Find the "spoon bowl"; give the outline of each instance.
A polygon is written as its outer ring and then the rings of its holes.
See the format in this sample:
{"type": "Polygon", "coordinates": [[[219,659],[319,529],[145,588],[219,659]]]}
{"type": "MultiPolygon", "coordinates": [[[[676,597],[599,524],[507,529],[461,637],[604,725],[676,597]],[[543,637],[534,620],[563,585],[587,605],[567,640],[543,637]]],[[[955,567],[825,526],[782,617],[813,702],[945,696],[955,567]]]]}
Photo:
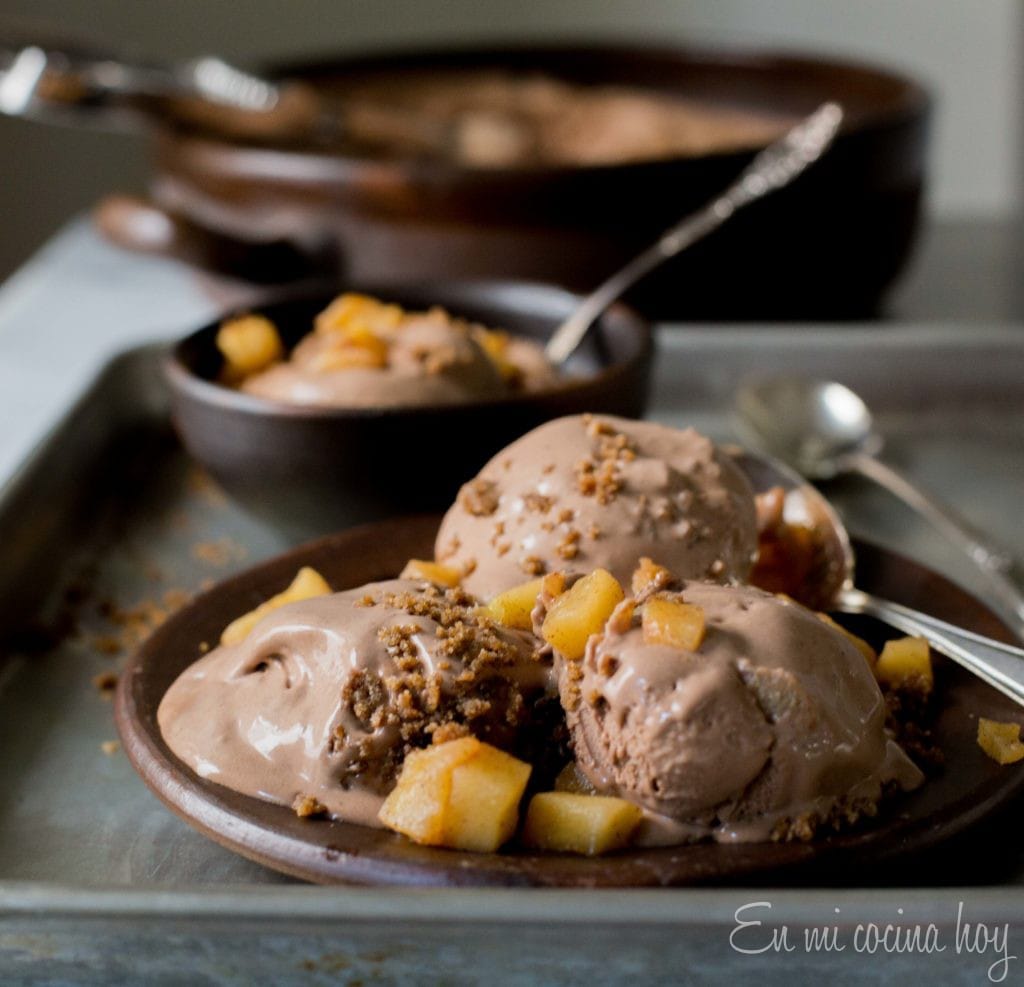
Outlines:
{"type": "Polygon", "coordinates": [[[780,459],[806,477],[823,481],[844,473],[856,473],[880,485],[937,528],[969,557],[987,579],[994,604],[1019,635],[1024,637],[1024,594],[1006,574],[1015,561],[1004,551],[990,544],[969,522],[917,486],[912,480],[877,458],[883,443],[867,406],[857,394],[839,382],[780,375],[744,381],[735,398],[736,421],[741,435],[756,447],[780,459]]]}
{"type": "Polygon", "coordinates": [[[819,596],[800,600],[815,609],[872,616],[909,635],[925,637],[932,646],[1024,707],[1024,650],[960,628],[927,614],[863,591],[854,585],[855,560],[848,533],[838,514],[818,490],[786,465],[768,456],[731,446],[728,451],[747,476],[757,494],[781,487],[785,495],[784,519],[812,527],[816,535],[816,543],[823,558],[816,565],[819,596]]]}
{"type": "Polygon", "coordinates": [[[750,381],[741,388],[736,399],[737,412],[747,438],[792,466],[805,476],[815,479],[829,479],[848,469],[847,460],[852,453],[861,452],[874,455],[881,451],[882,441],[874,426],[870,410],[859,396],[841,383],[795,377],[773,377],[750,381]]]}

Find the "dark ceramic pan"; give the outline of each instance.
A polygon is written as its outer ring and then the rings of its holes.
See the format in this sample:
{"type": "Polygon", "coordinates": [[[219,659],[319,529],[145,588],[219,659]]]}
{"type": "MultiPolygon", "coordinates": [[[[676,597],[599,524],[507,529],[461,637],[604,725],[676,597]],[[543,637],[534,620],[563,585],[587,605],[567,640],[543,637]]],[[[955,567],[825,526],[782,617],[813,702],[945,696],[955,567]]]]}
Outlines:
{"type": "MultiPolygon", "coordinates": [[[[411,159],[376,159],[339,148],[247,145],[179,124],[158,133],[149,206],[118,200],[100,212],[101,226],[118,241],[146,249],[172,251],[255,280],[281,282],[315,271],[362,281],[527,277],[588,290],[653,240],[663,229],[725,187],[749,161],[753,152],[733,152],[606,166],[482,170],[411,159]],[[170,221],[154,223],[153,208],[170,221]]],[[[896,73],[832,59],[644,44],[571,43],[379,54],[283,67],[277,74],[336,89],[355,79],[392,78],[411,71],[482,68],[546,74],[574,82],[623,84],[792,117],[805,115],[825,100],[839,100],[849,113],[842,133],[827,157],[803,180],[740,217],[726,229],[656,272],[629,300],[650,316],[686,318],[831,318],[869,315],[906,260],[917,229],[925,174],[929,101],[919,84],[896,73]]]]}
{"type": "MultiPolygon", "coordinates": [[[[430,556],[437,518],[416,518],[364,527],[300,547],[224,582],[180,611],[150,637],[120,678],[116,716],[125,751],[144,780],[166,805],[212,839],[269,867],[316,882],[425,885],[653,886],[762,880],[784,883],[837,880],[862,884],[891,875],[914,854],[951,837],[988,814],[1024,788],[1024,764],[1002,767],[987,758],[976,745],[977,716],[1018,721],[1020,710],[1011,701],[941,656],[936,661],[937,692],[941,705],[934,734],[946,757],[943,769],[920,790],[892,801],[879,819],[847,833],[808,844],[711,844],[623,852],[593,859],[512,849],[496,854],[475,854],[421,847],[389,832],[343,823],[299,819],[290,809],[243,796],[196,776],[170,753],[159,733],[155,715],[162,696],[179,673],[200,655],[200,642],[215,641],[228,621],[286,586],[300,565],[314,565],[338,590],[395,574],[409,556],[430,556]]],[[[858,543],[858,582],[869,590],[923,609],[973,630],[1006,639],[1006,631],[985,607],[947,580],[881,548],[858,543]]],[[[943,881],[953,868],[946,866],[923,875],[925,881],[943,881]]],[[[878,644],[880,628],[867,629],[878,644]]]]}
{"type": "MultiPolygon", "coordinates": [[[[299,408],[246,395],[215,383],[222,362],[214,340],[220,320],[188,336],[174,348],[166,364],[174,424],[187,449],[244,507],[295,537],[309,537],[359,522],[447,508],[461,484],[502,447],[548,419],[591,411],[641,418],[648,398],[652,343],[648,324],[628,308],[618,304],[606,313],[571,360],[565,382],[542,391],[448,406],[353,409],[299,408]]],[[[472,283],[398,288],[361,284],[355,288],[416,309],[438,304],[455,314],[544,341],[579,299],[564,290],[538,284],[472,283]]],[[[337,294],[338,288],[306,291],[257,308],[274,320],[289,346],[312,328],[313,317],[337,294]]]]}

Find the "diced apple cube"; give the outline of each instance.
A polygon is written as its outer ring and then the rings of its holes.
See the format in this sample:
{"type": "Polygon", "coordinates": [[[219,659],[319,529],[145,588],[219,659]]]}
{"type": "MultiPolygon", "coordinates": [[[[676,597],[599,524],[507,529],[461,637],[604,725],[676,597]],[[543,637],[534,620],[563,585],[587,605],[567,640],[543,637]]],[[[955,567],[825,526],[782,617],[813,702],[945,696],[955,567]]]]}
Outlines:
{"type": "Polygon", "coordinates": [[[984,752],[992,759],[1003,765],[1017,762],[1024,759],[1024,744],[1020,739],[1021,724],[1008,722],[1001,722],[979,717],[978,725],[977,742],[984,752]]]}
{"type": "Polygon", "coordinates": [[[907,687],[930,691],[934,680],[929,645],[926,639],[919,637],[906,637],[887,641],[884,646],[875,666],[875,675],[879,682],[893,688],[907,687]]]}
{"type": "Polygon", "coordinates": [[[704,611],[700,606],[656,596],[644,605],[642,618],[643,640],[645,644],[665,645],[695,652],[702,645],[706,632],[706,624],[704,611]]]}
{"type": "Polygon", "coordinates": [[[518,821],[518,808],[531,771],[531,766],[473,737],[465,737],[408,754],[395,788],[384,802],[378,818],[387,826],[421,844],[484,852],[494,852],[514,834],[518,821]]]}
{"type": "Polygon", "coordinates": [[[449,847],[480,852],[493,852],[510,839],[518,828],[519,806],[531,772],[531,766],[490,745],[482,744],[476,755],[455,767],[452,773],[449,801],[444,814],[443,843],[449,847]]]}
{"type": "Polygon", "coordinates": [[[302,567],[287,589],[271,598],[251,611],[231,622],[223,631],[221,637],[221,645],[233,645],[242,641],[262,618],[285,604],[297,601],[330,594],[332,590],[322,576],[315,570],[310,567],[302,567]]]}
{"type": "Polygon", "coordinates": [[[226,380],[236,382],[262,370],[282,358],[285,349],[275,325],[265,317],[253,314],[239,317],[225,321],[218,330],[215,342],[225,361],[223,375],[226,380]]]}
{"type": "Polygon", "coordinates": [[[497,595],[486,604],[485,610],[497,622],[507,627],[528,630],[532,627],[531,613],[542,590],[545,576],[511,588],[497,595]]]}
{"type": "Polygon", "coordinates": [[[544,575],[541,579],[541,589],[545,596],[551,599],[559,596],[565,591],[566,585],[566,574],[562,571],[555,571],[544,575]]]}
{"type": "Polygon", "coordinates": [[[625,596],[620,584],[607,570],[597,569],[578,581],[567,591],[553,601],[543,622],[541,633],[544,640],[567,659],[574,660],[582,658],[589,636],[600,632],[614,609],[625,596]]]}
{"type": "Polygon", "coordinates": [[[422,750],[410,752],[406,757],[397,784],[383,804],[379,814],[380,821],[389,828],[401,833],[416,842],[427,845],[444,845],[444,812],[450,800],[453,768],[473,758],[481,744],[475,737],[464,737],[422,750]]]}
{"type": "Polygon", "coordinates": [[[386,335],[393,332],[400,326],[404,313],[398,305],[384,303],[370,296],[351,292],[336,297],[315,319],[314,324],[316,333],[347,332],[356,326],[363,326],[379,334],[386,335]]]}
{"type": "Polygon", "coordinates": [[[597,855],[626,846],[642,817],[641,808],[630,802],[619,798],[562,792],[545,792],[533,796],[528,809],[522,839],[527,845],[541,849],[590,855],[597,855]]]}
{"type": "Polygon", "coordinates": [[[664,585],[673,580],[670,571],[665,567],[654,563],[649,557],[642,557],[637,568],[632,575],[631,588],[634,595],[638,595],[651,586],[657,584],[664,585]]]}
{"type": "Polygon", "coordinates": [[[870,668],[874,669],[879,656],[874,648],[863,639],[854,634],[830,617],[827,613],[820,612],[816,615],[828,626],[844,635],[857,649],[862,655],[870,668]]]}
{"type": "Polygon", "coordinates": [[[522,370],[507,358],[507,354],[509,343],[509,337],[506,332],[499,330],[492,330],[481,327],[475,327],[474,337],[498,372],[507,381],[513,381],[522,376],[522,370]]]}
{"type": "Polygon", "coordinates": [[[462,572],[457,568],[434,562],[415,559],[410,559],[402,571],[400,578],[407,579],[419,579],[426,580],[445,587],[455,587],[461,582],[462,572]]]}

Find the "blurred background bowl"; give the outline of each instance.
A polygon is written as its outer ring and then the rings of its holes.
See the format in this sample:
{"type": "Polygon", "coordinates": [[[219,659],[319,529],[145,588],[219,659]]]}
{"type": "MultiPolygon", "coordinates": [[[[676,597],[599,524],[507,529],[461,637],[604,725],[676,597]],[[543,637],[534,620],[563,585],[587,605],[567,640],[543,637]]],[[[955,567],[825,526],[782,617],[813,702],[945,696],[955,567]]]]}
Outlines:
{"type": "MultiPolygon", "coordinates": [[[[174,346],[166,364],[174,425],[186,448],[240,504],[296,539],[310,537],[364,521],[446,509],[464,483],[499,449],[546,419],[592,411],[639,418],[645,411],[650,383],[652,339],[648,324],[627,306],[613,305],[570,360],[565,383],[539,391],[483,401],[442,406],[344,409],[292,406],[255,397],[216,383],[223,360],[214,342],[221,320],[201,328],[174,346]]],[[[440,304],[452,313],[543,342],[580,299],[571,293],[544,284],[480,282],[407,287],[362,284],[344,286],[417,310],[440,304]]],[[[313,319],[338,293],[338,288],[305,290],[254,308],[275,322],[287,348],[312,329],[313,319]]]]}
{"type": "MultiPolygon", "coordinates": [[[[150,203],[167,221],[154,221],[153,210],[121,201],[100,213],[102,227],[121,244],[179,253],[206,266],[262,282],[281,282],[314,274],[395,283],[435,279],[504,278],[538,279],[582,290],[592,287],[674,221],[725,187],[754,153],[737,151],[601,166],[473,169],[442,161],[360,156],[338,150],[244,144],[179,124],[158,132],[150,203]]],[[[637,86],[717,105],[796,117],[829,99],[841,102],[849,113],[843,132],[829,155],[799,183],[751,209],[719,233],[655,273],[627,299],[648,316],[677,319],[835,319],[875,315],[884,291],[904,266],[919,226],[930,100],[916,81],[892,72],[831,59],[617,44],[558,44],[379,54],[281,67],[275,74],[334,89],[363,79],[398,79],[410,72],[483,70],[544,75],[575,83],[637,86]]]]}

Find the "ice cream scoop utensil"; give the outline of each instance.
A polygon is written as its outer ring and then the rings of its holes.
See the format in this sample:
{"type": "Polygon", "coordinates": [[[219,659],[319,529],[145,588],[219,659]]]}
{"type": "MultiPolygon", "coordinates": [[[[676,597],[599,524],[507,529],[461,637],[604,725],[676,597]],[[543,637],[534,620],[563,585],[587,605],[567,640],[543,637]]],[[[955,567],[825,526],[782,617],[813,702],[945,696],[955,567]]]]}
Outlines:
{"type": "Polygon", "coordinates": [[[560,366],[573,353],[591,326],[604,310],[650,271],[714,231],[745,206],[791,183],[822,155],[834,140],[843,118],[843,109],[835,102],[827,102],[758,154],[751,163],[728,188],[706,205],[669,228],[659,239],[595,289],[551,337],[546,347],[546,354],[552,363],[560,366]]]}
{"type": "Polygon", "coordinates": [[[811,479],[827,479],[842,473],[855,472],[878,483],[935,526],[967,554],[986,579],[994,601],[1001,614],[1011,621],[1016,633],[1024,634],[1024,597],[1018,587],[1004,574],[1012,565],[1012,557],[988,544],[967,522],[874,455],[882,449],[882,438],[874,428],[870,411],[858,395],[838,382],[791,376],[773,376],[749,380],[738,391],[735,402],[739,425],[745,438],[811,479]]]}
{"type": "Polygon", "coordinates": [[[786,493],[786,515],[814,525],[820,534],[824,550],[829,556],[827,570],[830,582],[825,591],[832,596],[832,611],[873,616],[906,634],[924,637],[938,650],[1024,707],[1024,650],[962,629],[939,619],[856,588],[853,581],[854,559],[848,535],[837,513],[817,489],[784,464],[765,455],[732,447],[731,452],[758,493],[780,486],[786,493]]]}

